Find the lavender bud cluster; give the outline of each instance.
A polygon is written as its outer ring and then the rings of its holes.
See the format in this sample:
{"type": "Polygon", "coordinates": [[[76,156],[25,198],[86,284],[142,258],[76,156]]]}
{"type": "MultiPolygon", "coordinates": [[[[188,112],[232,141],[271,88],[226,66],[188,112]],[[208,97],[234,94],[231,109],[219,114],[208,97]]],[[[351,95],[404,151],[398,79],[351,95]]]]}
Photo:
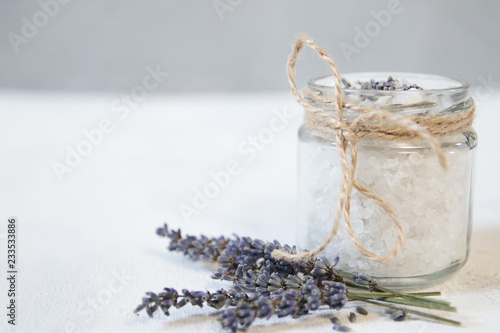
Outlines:
{"type": "Polygon", "coordinates": [[[386,81],[377,81],[373,79],[369,81],[359,81],[352,83],[343,78],[342,77],[342,82],[343,88],[349,89],[372,90],[387,90],[391,91],[396,90],[410,90],[412,89],[423,90],[423,88],[415,84],[410,84],[404,83],[397,79],[395,79],[390,75],[386,81]]]}
{"type": "MultiPolygon", "coordinates": [[[[181,230],[170,230],[166,224],[157,230],[157,235],[170,239],[169,250],[182,253],[194,261],[201,260],[217,262],[219,266],[211,278],[232,282],[231,288],[227,290],[221,289],[214,292],[204,291],[191,291],[184,288],[180,293],[172,288],[166,288],[160,293],[147,292],[140,305],[135,310],[135,314],[143,310],[151,317],[159,308],[167,317],[171,309],[178,309],[188,304],[200,307],[207,306],[221,311],[218,320],[223,327],[233,332],[248,329],[257,318],[268,319],[274,316],[296,318],[322,308],[341,310],[348,301],[349,293],[347,287],[373,292],[379,289],[374,278],[366,274],[352,274],[335,269],[340,258],[334,258],[331,262],[326,256],[295,262],[274,259],[271,254],[276,248],[291,253],[296,253],[296,248],[288,245],[281,245],[278,241],[266,242],[261,240],[235,236],[231,238],[182,236],[181,230]]],[[[350,331],[349,327],[341,325],[335,316],[332,320],[334,331],[350,331]]],[[[397,312],[392,315],[394,320],[405,320],[406,312],[397,312]]],[[[358,314],[367,315],[365,308],[356,307],[358,314]]],[[[356,315],[352,312],[348,318],[353,323],[356,319],[356,315]]]]}
{"type": "Polygon", "coordinates": [[[331,262],[325,257],[297,262],[289,262],[285,260],[276,260],[271,255],[273,250],[280,249],[290,253],[296,253],[296,248],[288,245],[281,245],[278,241],[266,242],[261,240],[235,236],[229,239],[222,236],[216,238],[187,236],[183,237],[180,230],[170,230],[166,224],[157,230],[158,235],[170,239],[169,250],[179,252],[193,260],[217,261],[218,267],[211,278],[233,282],[230,291],[220,290],[213,293],[207,292],[182,290],[181,294],[172,288],[165,288],[163,292],[157,294],[149,292],[134,312],[145,310],[150,317],[156,310],[161,309],[166,316],[172,308],[180,308],[187,304],[201,307],[205,305],[217,309],[223,309],[218,319],[222,326],[234,332],[248,328],[256,318],[268,319],[274,315],[278,317],[298,317],[323,307],[340,310],[347,302],[347,288],[334,268],[340,258],[331,262]]]}

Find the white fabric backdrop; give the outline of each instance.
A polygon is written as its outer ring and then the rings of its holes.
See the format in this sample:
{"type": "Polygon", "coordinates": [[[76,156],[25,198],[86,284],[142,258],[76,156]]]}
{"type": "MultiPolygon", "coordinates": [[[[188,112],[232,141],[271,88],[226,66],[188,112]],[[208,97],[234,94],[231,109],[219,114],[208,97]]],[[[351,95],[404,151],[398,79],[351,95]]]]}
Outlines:
{"type": "MultiPolygon", "coordinates": [[[[161,332],[168,330],[179,332],[221,332],[213,310],[187,308],[173,312],[171,317],[158,316],[151,320],[143,313],[138,317],[131,313],[146,291],[159,291],[164,287],[200,289],[217,289],[228,285],[209,278],[214,267],[205,264],[186,262],[182,256],[166,251],[167,242],[155,235],[155,229],[166,221],[190,234],[225,235],[237,234],[294,243],[296,198],[296,131],[301,121],[300,115],[290,119],[289,125],[249,162],[238,150],[238,146],[267,126],[276,113],[286,108],[291,112],[300,112],[289,93],[261,94],[193,94],[160,96],[152,95],[123,118],[110,110],[120,95],[107,94],[93,95],[89,94],[31,93],[3,90],[0,94],[0,200],[0,236],[5,235],[7,216],[17,216],[19,220],[18,241],[18,325],[13,332],[161,332]],[[224,169],[229,160],[239,161],[241,171],[219,195],[210,201],[210,205],[188,221],[184,221],[178,210],[179,204],[191,202],[195,188],[202,188],[210,179],[209,173],[224,169]],[[71,172],[64,175],[61,183],[51,167],[54,162],[64,162],[68,149],[75,149],[86,138],[82,132],[94,129],[104,118],[108,118],[114,127],[71,172]]],[[[471,257],[464,269],[448,282],[436,288],[444,292],[444,297],[458,307],[458,314],[450,314],[451,318],[463,321],[465,332],[494,332],[500,304],[500,249],[498,241],[500,234],[500,180],[496,173],[500,167],[497,144],[500,138],[498,129],[500,93],[480,99],[476,126],[479,136],[477,160],[475,218],[471,257]]],[[[421,321],[391,322],[375,310],[351,327],[357,331],[383,332],[412,331],[455,332],[456,328],[421,321]]],[[[304,318],[298,321],[283,319],[274,322],[258,321],[251,332],[331,332],[328,310],[324,315],[304,318]]],[[[0,309],[6,308],[6,279],[0,280],[0,309]]],[[[0,257],[5,259],[6,247],[5,238],[0,238],[0,257]]],[[[6,261],[1,259],[0,272],[6,272],[6,261]]],[[[2,315],[2,332],[7,329],[6,318],[2,315]]],[[[339,315],[345,320],[348,310],[339,315]]]]}

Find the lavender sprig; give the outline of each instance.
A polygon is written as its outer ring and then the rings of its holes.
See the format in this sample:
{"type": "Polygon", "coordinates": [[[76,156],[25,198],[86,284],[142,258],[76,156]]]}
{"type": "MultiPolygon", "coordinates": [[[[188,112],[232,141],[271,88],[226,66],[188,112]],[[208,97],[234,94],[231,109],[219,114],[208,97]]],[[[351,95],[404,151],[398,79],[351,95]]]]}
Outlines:
{"type": "Polygon", "coordinates": [[[171,308],[180,308],[187,304],[201,307],[205,305],[222,311],[218,319],[222,326],[234,332],[248,328],[256,318],[269,318],[274,315],[281,317],[290,316],[296,318],[321,308],[340,310],[349,300],[369,303],[396,309],[445,323],[456,325],[461,323],[433,315],[429,315],[415,310],[409,311],[387,303],[392,303],[450,311],[456,310],[449,303],[424,297],[438,295],[438,293],[402,293],[379,287],[376,280],[365,274],[354,274],[341,271],[335,268],[339,260],[338,256],[331,263],[325,256],[297,262],[288,262],[284,260],[275,260],[271,255],[272,250],[281,249],[290,253],[296,253],[296,248],[288,245],[281,245],[278,241],[266,242],[261,240],[235,236],[229,239],[222,236],[215,238],[187,236],[183,237],[180,230],[170,230],[166,224],[157,230],[157,234],[170,239],[169,250],[180,252],[193,260],[218,261],[218,268],[211,278],[233,282],[230,291],[222,289],[215,292],[182,290],[180,294],[174,288],[166,288],[159,294],[148,292],[134,312],[145,310],[150,317],[160,308],[167,316],[171,308]]]}
{"type": "Polygon", "coordinates": [[[328,281],[321,282],[321,287],[318,287],[313,279],[310,279],[297,289],[278,289],[266,296],[255,294],[249,294],[235,290],[226,291],[222,289],[213,293],[202,291],[194,291],[182,290],[181,294],[172,288],[165,288],[163,292],[156,294],[152,292],[148,292],[139,306],[135,309],[135,313],[145,310],[150,317],[160,308],[167,317],[171,308],[181,308],[187,304],[201,307],[205,305],[219,310],[226,306],[218,318],[222,326],[234,332],[248,328],[256,318],[264,318],[268,319],[272,316],[283,317],[290,316],[296,318],[318,309],[321,305],[326,305],[333,309],[339,309],[347,302],[345,286],[341,283],[328,281]]]}

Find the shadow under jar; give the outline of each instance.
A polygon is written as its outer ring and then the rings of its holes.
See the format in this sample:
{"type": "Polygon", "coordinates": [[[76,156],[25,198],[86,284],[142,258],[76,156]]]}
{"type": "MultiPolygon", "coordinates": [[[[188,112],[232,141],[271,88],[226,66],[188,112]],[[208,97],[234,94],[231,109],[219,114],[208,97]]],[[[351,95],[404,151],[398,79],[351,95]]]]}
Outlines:
{"type": "MultiPolygon", "coordinates": [[[[341,223],[338,233],[322,254],[328,257],[340,256],[338,268],[346,271],[371,274],[383,286],[406,289],[419,289],[442,282],[464,265],[468,257],[472,220],[472,182],[474,150],[477,144],[477,134],[472,129],[466,132],[436,137],[447,160],[448,171],[441,167],[436,153],[426,141],[416,140],[362,139],[359,144],[356,180],[381,198],[394,209],[401,222],[405,239],[402,250],[394,259],[383,262],[376,262],[365,257],[356,247],[347,232],[345,225],[341,223]]],[[[343,178],[341,165],[334,137],[325,136],[303,125],[299,131],[299,181],[298,244],[302,250],[313,249],[322,243],[332,228],[343,178]]],[[[404,73],[353,73],[342,76],[349,82],[384,81],[391,75],[400,81],[420,86],[424,90],[394,90],[342,89],[342,99],[347,104],[381,109],[406,115],[426,115],[439,117],[464,112],[473,106],[473,101],[469,93],[469,85],[463,81],[440,76],[404,73]]],[[[375,202],[353,189],[351,201],[351,222],[354,233],[366,249],[380,256],[387,256],[397,245],[398,233],[395,224],[375,202]]],[[[309,81],[308,88],[312,93],[334,101],[334,85],[332,77],[323,77],[309,81]]],[[[337,115],[335,106],[309,98],[308,103],[337,115]]],[[[351,121],[361,114],[347,108],[344,112],[344,121],[351,121]]]]}

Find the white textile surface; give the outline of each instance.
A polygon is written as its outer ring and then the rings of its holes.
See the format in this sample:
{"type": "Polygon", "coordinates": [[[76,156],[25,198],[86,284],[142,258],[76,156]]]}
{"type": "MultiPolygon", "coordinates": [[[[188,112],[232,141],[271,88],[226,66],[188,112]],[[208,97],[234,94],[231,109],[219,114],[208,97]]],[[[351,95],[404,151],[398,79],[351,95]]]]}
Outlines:
{"type": "MultiPolygon", "coordinates": [[[[165,222],[190,234],[225,235],[238,234],[295,244],[296,194],[296,132],[302,120],[300,110],[289,93],[223,95],[219,94],[152,95],[137,106],[124,107],[119,94],[64,94],[2,90],[0,94],[0,298],[0,327],[6,332],[222,332],[213,309],[186,307],[166,317],[159,314],[150,320],[144,312],[138,316],[132,313],[146,291],[160,291],[165,287],[213,290],[228,287],[227,283],[210,280],[214,265],[186,261],[183,255],[166,251],[167,241],[155,235],[155,229],[165,222]],[[18,218],[18,248],[17,315],[15,328],[7,324],[6,238],[7,220],[11,215],[18,218]],[[227,168],[230,161],[237,164],[239,173],[233,176],[205,206],[186,218],[180,214],[179,207],[192,206],[196,191],[203,191],[214,175],[227,168]],[[266,133],[266,144],[251,149],[251,137],[257,136],[264,128],[274,128],[266,133]],[[87,156],[68,157],[79,150],[87,156]],[[94,143],[89,146],[87,136],[93,136],[94,143]]],[[[449,281],[434,288],[443,291],[443,297],[458,308],[458,313],[444,314],[463,323],[462,329],[421,320],[394,322],[368,306],[370,313],[367,317],[358,316],[358,322],[350,325],[356,332],[496,332],[500,303],[500,199],[499,114],[500,93],[479,101],[476,128],[480,139],[477,152],[474,223],[471,252],[467,265],[449,281]]],[[[309,316],[296,320],[287,319],[257,320],[249,332],[331,332],[330,311],[321,311],[320,316],[309,316]]],[[[344,322],[350,310],[345,308],[339,315],[344,322]]]]}

